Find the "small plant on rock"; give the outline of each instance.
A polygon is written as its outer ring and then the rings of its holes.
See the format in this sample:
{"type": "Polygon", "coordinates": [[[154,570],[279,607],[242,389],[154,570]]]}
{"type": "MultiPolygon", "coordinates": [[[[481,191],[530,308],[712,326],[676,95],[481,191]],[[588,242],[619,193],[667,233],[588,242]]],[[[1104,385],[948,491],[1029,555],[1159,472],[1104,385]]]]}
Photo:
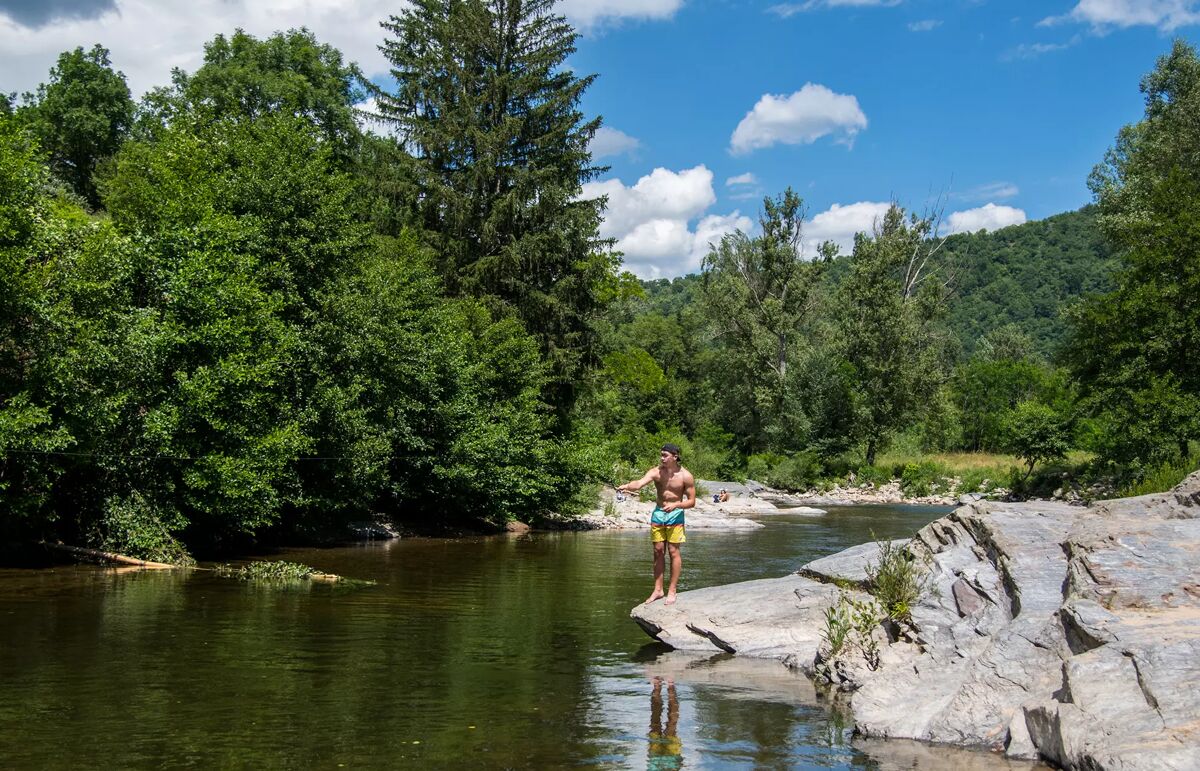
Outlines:
{"type": "Polygon", "coordinates": [[[827,649],[823,658],[827,661],[858,651],[872,670],[879,666],[879,648],[873,632],[883,617],[883,612],[877,603],[872,599],[856,600],[845,593],[839,593],[838,602],[825,610],[825,626],[821,633],[827,649]]]}
{"type": "Polygon", "coordinates": [[[882,541],[878,561],[869,563],[866,571],[872,594],[881,605],[889,618],[899,622],[908,622],[913,608],[919,599],[925,587],[926,575],[904,549],[891,541],[882,541]]]}

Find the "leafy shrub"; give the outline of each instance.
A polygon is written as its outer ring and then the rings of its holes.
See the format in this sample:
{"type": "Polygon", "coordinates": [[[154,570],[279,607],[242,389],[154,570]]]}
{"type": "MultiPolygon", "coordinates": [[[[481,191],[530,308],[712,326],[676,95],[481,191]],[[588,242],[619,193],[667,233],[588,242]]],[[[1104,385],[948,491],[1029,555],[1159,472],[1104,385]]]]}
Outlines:
{"type": "Polygon", "coordinates": [[[868,563],[866,571],[871,592],[881,605],[889,618],[898,621],[908,621],[912,610],[924,590],[927,578],[903,548],[890,541],[882,541],[878,560],[868,563]]]}
{"type": "Polygon", "coordinates": [[[1177,485],[1192,472],[1200,468],[1200,454],[1193,454],[1190,458],[1174,463],[1165,463],[1145,474],[1142,479],[1122,487],[1119,493],[1119,497],[1127,497],[1144,495],[1168,491],[1177,485]]]}
{"type": "Polygon", "coordinates": [[[772,453],[760,453],[751,455],[747,458],[746,471],[747,478],[761,482],[767,483],[772,469],[784,460],[783,456],[772,453]]]}
{"type": "Polygon", "coordinates": [[[987,470],[983,469],[968,469],[959,473],[959,483],[957,491],[961,494],[984,492],[990,487],[994,486],[987,470]]]}
{"type": "Polygon", "coordinates": [[[1066,420],[1050,407],[1034,401],[1021,402],[1012,412],[1005,423],[1005,435],[1006,449],[1026,462],[1025,480],[1029,477],[1037,463],[1063,459],[1070,448],[1070,433],[1066,420]]]}
{"type": "Polygon", "coordinates": [[[910,463],[905,466],[900,476],[902,489],[909,495],[918,496],[926,496],[931,494],[934,485],[944,477],[945,471],[941,465],[931,461],[923,461],[919,463],[910,463]]]}
{"type": "Polygon", "coordinates": [[[857,482],[860,484],[871,484],[878,488],[889,483],[893,477],[888,469],[873,465],[865,465],[860,467],[857,473],[857,482]]]}
{"type": "Polygon", "coordinates": [[[824,469],[819,458],[815,453],[803,452],[791,456],[781,461],[768,472],[768,482],[771,486],[786,490],[796,491],[805,490],[819,483],[822,478],[824,469]]]}

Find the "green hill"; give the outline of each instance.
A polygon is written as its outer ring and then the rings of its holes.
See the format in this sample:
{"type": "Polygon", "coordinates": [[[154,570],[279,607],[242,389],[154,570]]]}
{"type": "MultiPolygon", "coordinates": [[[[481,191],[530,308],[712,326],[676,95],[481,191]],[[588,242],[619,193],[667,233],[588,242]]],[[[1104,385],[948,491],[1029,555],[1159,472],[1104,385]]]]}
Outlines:
{"type": "Polygon", "coordinates": [[[1082,295],[1111,289],[1110,277],[1116,263],[1097,226],[1095,208],[1090,207],[995,231],[950,236],[943,247],[943,256],[955,273],[955,295],[947,322],[962,343],[965,353],[970,353],[980,337],[1005,324],[1016,324],[1034,340],[1040,352],[1051,357],[1063,341],[1067,330],[1061,309],[1082,295]]]}
{"type": "MultiPolygon", "coordinates": [[[[1110,277],[1116,263],[1097,226],[1094,206],[990,232],[948,236],[940,254],[944,266],[954,274],[954,293],[946,322],[962,345],[964,355],[970,355],[981,337],[1002,326],[1013,323],[1033,339],[1039,352],[1051,359],[1067,333],[1062,311],[1067,304],[1084,294],[1107,291],[1111,288],[1110,277]]],[[[693,302],[702,279],[697,274],[642,282],[648,299],[644,310],[672,316],[693,302]]],[[[830,292],[850,266],[848,256],[839,257],[827,275],[830,292]]]]}

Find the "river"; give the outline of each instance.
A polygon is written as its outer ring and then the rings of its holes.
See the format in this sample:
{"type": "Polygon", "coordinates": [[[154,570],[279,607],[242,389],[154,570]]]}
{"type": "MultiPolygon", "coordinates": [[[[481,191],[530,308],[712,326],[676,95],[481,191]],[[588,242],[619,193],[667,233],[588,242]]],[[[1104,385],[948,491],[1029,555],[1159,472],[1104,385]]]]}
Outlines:
{"type": "MultiPolygon", "coordinates": [[[[991,769],[1008,767],[995,755],[951,751],[904,742],[865,742],[851,738],[852,723],[805,679],[776,664],[726,656],[688,658],[652,643],[627,614],[651,589],[650,548],[646,532],[590,532],[377,542],[332,549],[286,551],[277,556],[377,584],[361,588],[306,583],[280,589],[200,572],[113,570],[85,567],[0,571],[0,768],[357,767],[858,768],[991,769]]],[[[761,530],[740,533],[690,532],[680,590],[787,574],[812,559],[870,539],[904,537],[943,512],[932,507],[860,507],[833,510],[824,518],[772,515],[761,530]]]]}

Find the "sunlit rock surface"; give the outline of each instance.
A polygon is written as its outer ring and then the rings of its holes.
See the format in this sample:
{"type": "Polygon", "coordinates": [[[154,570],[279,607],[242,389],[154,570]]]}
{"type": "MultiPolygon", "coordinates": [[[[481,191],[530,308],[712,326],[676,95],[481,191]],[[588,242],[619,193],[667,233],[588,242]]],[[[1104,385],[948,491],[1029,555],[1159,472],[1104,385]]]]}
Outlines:
{"type": "MultiPolygon", "coordinates": [[[[1018,504],[974,502],[923,528],[905,548],[928,569],[928,589],[912,612],[912,621],[882,647],[879,667],[855,666],[841,671],[860,734],[990,748],[1016,758],[1043,758],[1070,769],[1200,769],[1200,471],[1168,494],[1102,502],[1088,509],[1046,502],[1018,504]]],[[[863,545],[806,565],[797,575],[682,593],[675,607],[657,603],[635,607],[631,615],[650,635],[676,648],[775,658],[807,673],[816,671],[826,610],[844,591],[861,598],[857,590],[837,588],[862,584],[867,564],[877,558],[879,545],[863,545]]]]}

